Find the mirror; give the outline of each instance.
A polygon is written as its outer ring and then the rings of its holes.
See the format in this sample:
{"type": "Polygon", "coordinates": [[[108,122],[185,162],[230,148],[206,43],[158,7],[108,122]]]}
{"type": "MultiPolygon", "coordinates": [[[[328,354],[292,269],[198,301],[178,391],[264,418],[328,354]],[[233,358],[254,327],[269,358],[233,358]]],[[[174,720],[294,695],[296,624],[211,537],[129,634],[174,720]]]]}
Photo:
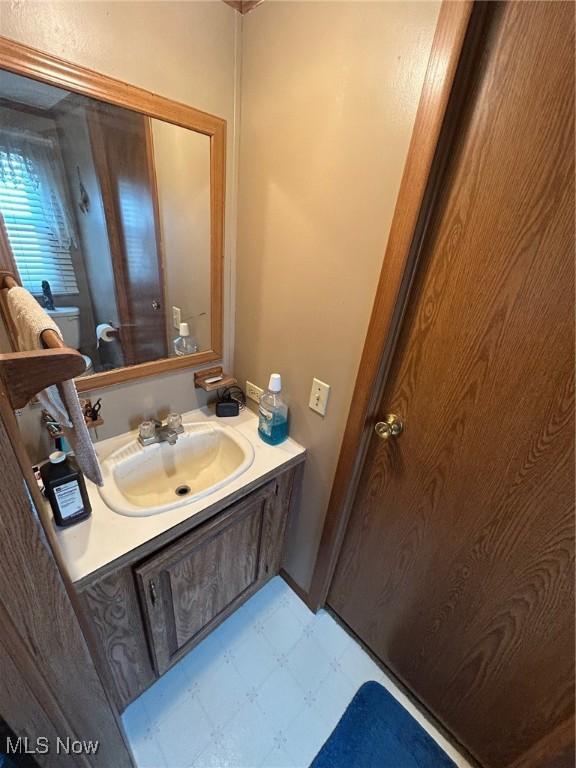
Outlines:
{"type": "MultiPolygon", "coordinates": [[[[0,268],[11,270],[58,324],[67,345],[79,350],[85,357],[87,372],[76,384],[83,390],[178,367],[218,359],[221,352],[221,280],[225,121],[111,80],[124,88],[122,101],[136,107],[132,109],[0,69],[0,268]],[[151,111],[142,109],[144,99],[152,103],[151,111]]],[[[106,90],[107,78],[92,74],[101,91],[106,90]]]]}

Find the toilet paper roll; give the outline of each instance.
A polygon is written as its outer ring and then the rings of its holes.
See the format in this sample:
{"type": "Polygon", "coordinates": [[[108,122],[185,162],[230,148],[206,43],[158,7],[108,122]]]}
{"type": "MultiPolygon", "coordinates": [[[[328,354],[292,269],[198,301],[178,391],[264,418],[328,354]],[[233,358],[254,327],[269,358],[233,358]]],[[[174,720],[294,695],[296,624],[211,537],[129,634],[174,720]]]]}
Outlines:
{"type": "Polygon", "coordinates": [[[106,342],[110,342],[114,340],[117,336],[117,331],[111,324],[107,323],[102,323],[97,325],[96,330],[97,343],[97,347],[99,347],[102,341],[106,342]]]}

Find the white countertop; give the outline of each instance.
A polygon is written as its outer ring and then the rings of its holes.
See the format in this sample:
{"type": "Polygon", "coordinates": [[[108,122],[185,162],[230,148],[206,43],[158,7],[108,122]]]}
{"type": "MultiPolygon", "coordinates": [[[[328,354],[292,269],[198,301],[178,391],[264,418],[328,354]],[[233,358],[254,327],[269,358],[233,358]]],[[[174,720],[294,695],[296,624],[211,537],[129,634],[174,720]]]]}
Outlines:
{"type": "MultiPolygon", "coordinates": [[[[289,438],[278,446],[267,445],[257,435],[258,419],[254,413],[245,408],[237,417],[219,418],[206,408],[192,411],[182,415],[186,422],[195,421],[199,422],[212,421],[234,427],[252,443],[255,455],[252,465],[241,475],[228,484],[205,497],[191,502],[187,505],[146,517],[130,517],[118,514],[107,507],[95,485],[86,479],[86,484],[92,508],[91,518],[67,528],[60,528],[53,524],[57,540],[72,581],[78,581],[203,510],[305,453],[305,448],[289,438]]],[[[135,431],[95,443],[98,456],[102,459],[134,438],[138,432],[135,431]]]]}

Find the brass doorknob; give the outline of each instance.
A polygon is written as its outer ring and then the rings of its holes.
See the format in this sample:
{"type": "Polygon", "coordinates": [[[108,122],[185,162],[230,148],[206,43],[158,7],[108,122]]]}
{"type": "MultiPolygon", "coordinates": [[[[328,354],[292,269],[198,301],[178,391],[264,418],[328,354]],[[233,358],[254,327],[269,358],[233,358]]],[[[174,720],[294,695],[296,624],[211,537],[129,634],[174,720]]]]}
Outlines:
{"type": "Polygon", "coordinates": [[[388,440],[389,438],[398,436],[403,430],[403,423],[397,415],[393,414],[387,414],[384,421],[377,422],[375,426],[375,431],[379,438],[383,440],[388,440]]]}

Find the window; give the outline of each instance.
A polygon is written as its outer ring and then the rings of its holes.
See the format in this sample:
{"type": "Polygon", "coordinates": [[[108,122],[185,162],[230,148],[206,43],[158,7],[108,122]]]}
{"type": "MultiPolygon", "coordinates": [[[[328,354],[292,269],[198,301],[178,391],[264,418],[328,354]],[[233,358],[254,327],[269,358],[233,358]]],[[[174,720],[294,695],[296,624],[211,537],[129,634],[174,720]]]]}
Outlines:
{"type": "MultiPolygon", "coordinates": [[[[57,184],[50,184],[46,177],[46,169],[39,166],[42,161],[13,148],[8,149],[0,146],[0,207],[13,255],[23,286],[36,295],[42,294],[42,280],[48,280],[53,294],[78,294],[78,288],[71,255],[71,248],[74,243],[70,230],[70,222],[61,200],[61,190],[57,184]]],[[[54,162],[54,154],[51,146],[48,163],[54,162]]]]}

